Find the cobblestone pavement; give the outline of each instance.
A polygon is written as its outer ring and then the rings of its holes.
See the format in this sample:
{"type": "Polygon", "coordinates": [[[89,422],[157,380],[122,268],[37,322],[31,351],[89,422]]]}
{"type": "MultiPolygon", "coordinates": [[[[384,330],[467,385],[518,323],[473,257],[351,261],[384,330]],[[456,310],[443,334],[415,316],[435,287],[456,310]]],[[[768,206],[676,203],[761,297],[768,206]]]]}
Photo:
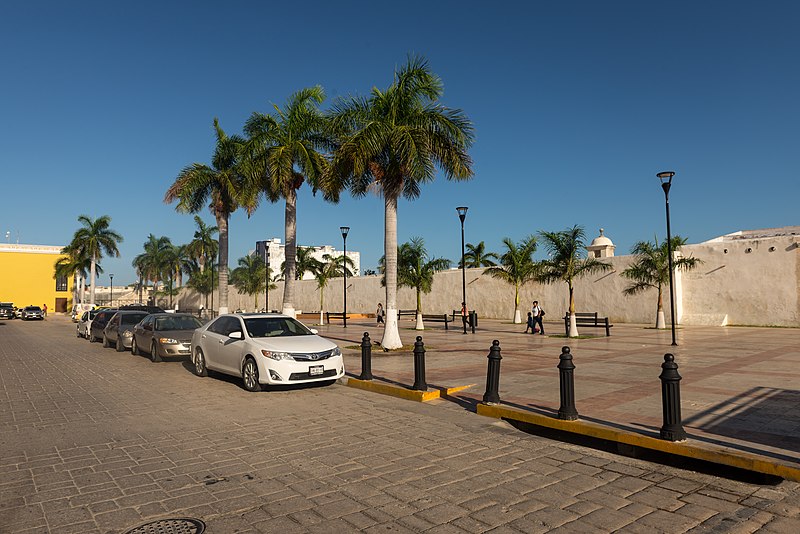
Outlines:
{"type": "Polygon", "coordinates": [[[209,532],[433,532],[437,533],[518,532],[766,532],[800,532],[800,484],[784,482],[776,486],[759,486],[642,462],[524,434],[501,422],[478,416],[453,403],[418,404],[335,385],[249,394],[234,380],[217,376],[201,379],[192,375],[184,361],[151,364],[146,358],[118,352],[75,338],[73,324],[55,316],[43,322],[8,321],[0,327],[0,532],[119,532],[156,518],[189,516],[206,520],[209,532]]]}

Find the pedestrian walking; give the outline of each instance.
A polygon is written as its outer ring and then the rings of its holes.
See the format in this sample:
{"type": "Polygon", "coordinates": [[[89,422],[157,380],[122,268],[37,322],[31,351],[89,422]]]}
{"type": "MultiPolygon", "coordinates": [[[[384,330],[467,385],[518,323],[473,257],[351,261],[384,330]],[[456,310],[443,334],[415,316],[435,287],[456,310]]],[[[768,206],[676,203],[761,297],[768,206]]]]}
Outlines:
{"type": "Polygon", "coordinates": [[[382,303],[378,303],[376,314],[377,324],[385,323],[384,321],[385,311],[382,305],[382,303]]]}
{"type": "Polygon", "coordinates": [[[48,310],[46,302],[44,305],[43,303],[43,316],[46,317],[47,317],[47,312],[48,310]]]}
{"type": "Polygon", "coordinates": [[[539,305],[538,301],[534,301],[533,306],[531,311],[531,315],[533,319],[533,325],[532,334],[536,334],[536,325],[538,325],[538,331],[540,335],[544,335],[543,319],[545,312],[539,305]]]}
{"type": "Polygon", "coordinates": [[[531,312],[527,312],[527,320],[525,333],[527,334],[530,329],[530,333],[534,333],[534,324],[531,312]]]}

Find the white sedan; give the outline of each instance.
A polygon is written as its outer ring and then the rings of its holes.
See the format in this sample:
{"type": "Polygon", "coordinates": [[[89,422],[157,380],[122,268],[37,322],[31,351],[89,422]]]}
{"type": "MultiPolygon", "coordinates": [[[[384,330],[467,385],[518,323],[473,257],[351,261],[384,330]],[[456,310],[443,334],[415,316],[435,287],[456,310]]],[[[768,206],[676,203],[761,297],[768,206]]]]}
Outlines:
{"type": "Polygon", "coordinates": [[[311,330],[293,318],[278,314],[239,313],[223,315],[193,332],[191,345],[194,370],[198,376],[207,376],[208,369],[243,378],[244,388],[250,391],[260,391],[262,385],[284,385],[323,381],[333,381],[344,376],[344,363],[341,351],[336,344],[317,335],[315,330],[311,330]]]}

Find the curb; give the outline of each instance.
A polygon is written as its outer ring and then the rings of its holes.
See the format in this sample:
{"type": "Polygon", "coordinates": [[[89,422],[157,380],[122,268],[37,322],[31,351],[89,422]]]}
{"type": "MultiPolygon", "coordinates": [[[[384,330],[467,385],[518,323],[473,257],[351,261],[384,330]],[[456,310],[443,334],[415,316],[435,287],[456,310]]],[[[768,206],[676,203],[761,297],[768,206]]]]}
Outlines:
{"type": "Polygon", "coordinates": [[[431,387],[426,391],[413,390],[406,386],[390,384],[373,380],[366,381],[350,377],[348,377],[345,385],[358,389],[418,402],[426,402],[440,398],[474,386],[476,384],[446,388],[431,387]]]}
{"type": "Polygon", "coordinates": [[[567,421],[535,413],[499,405],[491,405],[480,403],[477,406],[477,413],[484,416],[521,422],[544,428],[630,446],[659,453],[717,464],[762,474],[774,476],[793,481],[800,482],[800,468],[763,456],[690,440],[679,442],[672,442],[644,435],[605,426],[597,423],[579,420],[567,421]]]}

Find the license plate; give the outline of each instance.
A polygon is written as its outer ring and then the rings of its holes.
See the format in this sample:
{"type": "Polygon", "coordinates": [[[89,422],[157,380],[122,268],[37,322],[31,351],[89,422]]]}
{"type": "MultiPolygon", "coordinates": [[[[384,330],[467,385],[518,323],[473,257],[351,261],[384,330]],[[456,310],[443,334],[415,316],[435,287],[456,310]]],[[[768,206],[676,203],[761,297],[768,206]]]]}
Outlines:
{"type": "Polygon", "coordinates": [[[322,375],[324,371],[324,366],[320,365],[318,366],[310,366],[309,369],[309,375],[312,376],[322,375]]]}

